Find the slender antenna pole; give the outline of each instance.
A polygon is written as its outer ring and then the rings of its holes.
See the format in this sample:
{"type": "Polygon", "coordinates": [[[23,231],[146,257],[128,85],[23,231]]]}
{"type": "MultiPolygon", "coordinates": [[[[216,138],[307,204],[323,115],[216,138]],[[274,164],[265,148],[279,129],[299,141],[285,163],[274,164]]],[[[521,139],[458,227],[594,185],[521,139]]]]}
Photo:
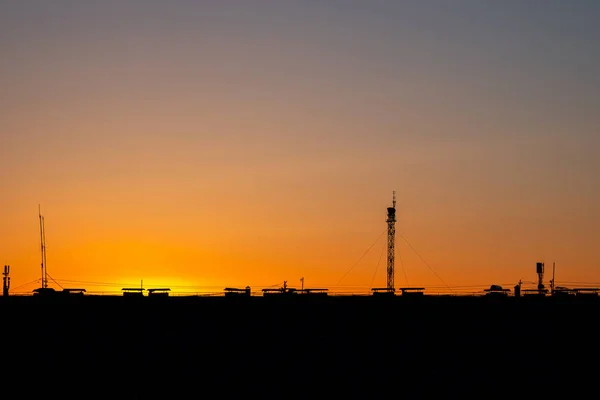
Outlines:
{"type": "Polygon", "coordinates": [[[47,262],[47,247],[46,243],[45,226],[45,219],[42,215],[43,233],[44,251],[43,255],[44,259],[44,287],[47,288],[48,286],[47,262]]]}
{"type": "Polygon", "coordinates": [[[555,262],[553,262],[553,274],[552,279],[551,292],[552,296],[554,294],[555,282],[555,262]]]}
{"type": "Polygon", "coordinates": [[[47,285],[46,273],[45,262],[45,241],[44,226],[43,217],[41,214],[41,207],[42,206],[38,205],[39,218],[40,226],[40,235],[41,257],[41,287],[46,289],[47,285]]]}

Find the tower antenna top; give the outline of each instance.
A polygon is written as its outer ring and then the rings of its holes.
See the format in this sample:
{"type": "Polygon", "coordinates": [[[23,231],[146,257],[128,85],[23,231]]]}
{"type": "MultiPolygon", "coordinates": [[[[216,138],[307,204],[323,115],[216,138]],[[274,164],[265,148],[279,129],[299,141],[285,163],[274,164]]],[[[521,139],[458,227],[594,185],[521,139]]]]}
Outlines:
{"type": "Polygon", "coordinates": [[[396,206],[396,191],[393,191],[393,208],[397,207],[396,206]]]}

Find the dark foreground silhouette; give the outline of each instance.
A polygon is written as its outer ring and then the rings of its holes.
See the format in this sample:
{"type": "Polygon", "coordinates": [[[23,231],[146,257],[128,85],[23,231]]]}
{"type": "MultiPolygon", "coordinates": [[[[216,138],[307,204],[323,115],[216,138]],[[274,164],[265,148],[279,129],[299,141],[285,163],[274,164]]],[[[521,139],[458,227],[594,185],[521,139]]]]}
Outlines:
{"type": "Polygon", "coordinates": [[[0,298],[2,357],[5,387],[18,387],[22,394],[42,390],[53,397],[78,392],[87,398],[160,398],[201,398],[232,397],[234,393],[247,397],[374,398],[380,395],[393,398],[491,398],[567,393],[572,396],[579,391],[594,393],[598,374],[599,298],[496,298],[309,297],[156,298],[72,296],[56,298],[28,297],[0,298]]]}

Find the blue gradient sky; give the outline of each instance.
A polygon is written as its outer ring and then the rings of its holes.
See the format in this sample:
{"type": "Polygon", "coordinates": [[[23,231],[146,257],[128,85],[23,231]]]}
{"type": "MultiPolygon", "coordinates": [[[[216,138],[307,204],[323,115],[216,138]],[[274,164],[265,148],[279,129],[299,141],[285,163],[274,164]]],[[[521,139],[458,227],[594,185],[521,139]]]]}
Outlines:
{"type": "MultiPolygon", "coordinates": [[[[395,189],[398,193],[398,229],[449,285],[472,285],[535,279],[535,261],[558,262],[559,280],[600,282],[600,254],[595,240],[600,236],[600,77],[598,70],[600,55],[599,1],[182,1],[4,1],[0,2],[0,175],[1,199],[0,260],[12,265],[15,287],[39,276],[37,206],[40,202],[47,220],[49,272],[56,278],[119,282],[143,278],[160,284],[175,279],[194,285],[266,284],[306,277],[307,283],[334,286],[385,228],[385,210],[395,189]]],[[[356,285],[384,285],[384,266],[377,267],[382,241],[343,282],[356,285]]],[[[412,284],[437,286],[443,284],[399,239],[398,247],[412,284]]],[[[404,286],[404,274],[396,271],[397,286],[404,286]]]]}

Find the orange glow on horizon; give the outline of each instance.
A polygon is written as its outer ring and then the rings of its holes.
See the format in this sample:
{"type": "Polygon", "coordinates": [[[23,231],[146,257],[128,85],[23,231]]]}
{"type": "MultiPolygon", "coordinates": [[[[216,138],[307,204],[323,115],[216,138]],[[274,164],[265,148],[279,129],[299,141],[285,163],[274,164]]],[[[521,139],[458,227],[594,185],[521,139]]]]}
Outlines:
{"type": "MultiPolygon", "coordinates": [[[[331,293],[370,293],[371,287],[384,287],[386,279],[387,236],[384,218],[371,223],[369,232],[344,230],[327,242],[326,235],[335,233],[333,229],[321,230],[323,239],[318,241],[311,240],[310,232],[299,229],[296,240],[292,231],[287,234],[255,230],[256,237],[246,236],[248,231],[232,232],[229,240],[206,237],[205,246],[194,246],[191,239],[183,239],[194,230],[148,231],[122,230],[112,238],[106,236],[101,240],[93,240],[94,229],[72,231],[56,223],[46,227],[46,231],[55,233],[48,236],[47,261],[51,287],[58,287],[53,278],[63,287],[83,287],[90,293],[120,294],[122,287],[140,287],[142,279],[145,288],[158,287],[171,288],[173,294],[200,294],[221,293],[225,287],[250,287],[256,292],[265,287],[280,287],[286,280],[289,287],[301,288],[300,278],[305,277],[304,287],[328,288],[331,293]],[[182,240],[175,241],[179,234],[182,240]]],[[[489,266],[478,264],[476,255],[469,257],[472,261],[459,262],[457,256],[465,257],[461,252],[453,253],[453,244],[439,242],[445,235],[429,236],[430,243],[437,243],[436,247],[422,243],[423,250],[417,250],[399,229],[396,236],[395,287],[426,287],[426,293],[475,293],[492,284],[501,284],[510,289],[520,279],[533,283],[537,278],[534,269],[536,260],[527,265],[507,265],[503,267],[490,258],[489,266]],[[455,260],[442,264],[440,260],[455,260]]],[[[40,262],[39,246],[35,245],[37,225],[30,224],[28,246],[21,248],[21,263],[12,263],[13,293],[28,292],[39,286],[40,262]]],[[[595,282],[587,276],[579,275],[558,263],[558,282],[595,282]]],[[[531,254],[526,245],[515,248],[512,254],[523,259],[531,254]]],[[[551,262],[546,260],[546,283],[551,279],[551,262]]],[[[485,248],[480,237],[478,245],[485,248]]],[[[127,223],[121,219],[120,224],[125,227],[127,223]]],[[[221,235],[227,235],[221,227],[221,235]]]]}

